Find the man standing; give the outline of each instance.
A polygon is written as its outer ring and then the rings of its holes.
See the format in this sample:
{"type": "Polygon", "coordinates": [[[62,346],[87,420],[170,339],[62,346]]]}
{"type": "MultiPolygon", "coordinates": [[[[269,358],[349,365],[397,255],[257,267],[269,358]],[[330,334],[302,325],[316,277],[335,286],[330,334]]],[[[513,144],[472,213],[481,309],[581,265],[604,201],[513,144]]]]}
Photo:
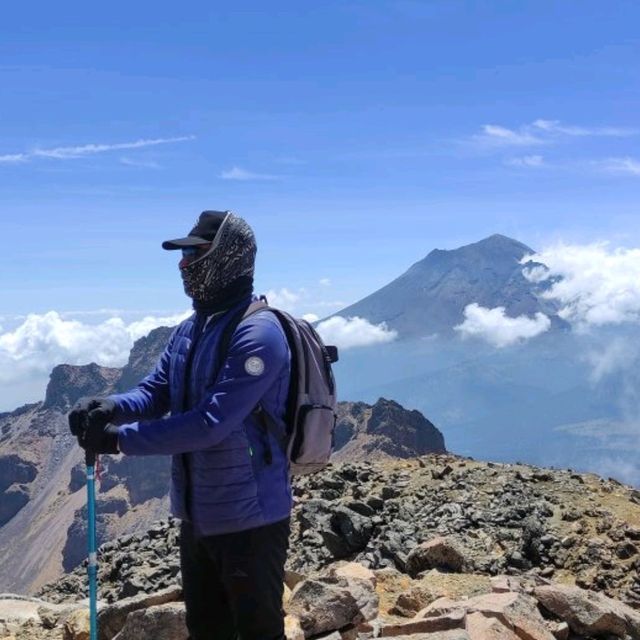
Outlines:
{"type": "Polygon", "coordinates": [[[123,394],[81,400],[69,414],[69,425],[81,446],[97,453],[122,453],[126,455],[172,454],[171,513],[181,519],[180,557],[188,628],[191,640],[284,640],[282,597],[292,498],[286,455],[280,443],[285,434],[284,419],[292,360],[286,338],[277,318],[266,308],[243,319],[228,339],[224,328],[233,326],[253,301],[253,279],[256,245],[252,230],[244,220],[230,212],[204,211],[187,237],[163,242],[163,249],[183,251],[179,266],[186,294],[192,299],[195,313],[176,328],[154,371],[135,388],[123,394]],[[266,429],[257,411],[267,415],[272,428],[266,429]],[[220,352],[221,340],[229,345],[224,354],[220,352]]]}

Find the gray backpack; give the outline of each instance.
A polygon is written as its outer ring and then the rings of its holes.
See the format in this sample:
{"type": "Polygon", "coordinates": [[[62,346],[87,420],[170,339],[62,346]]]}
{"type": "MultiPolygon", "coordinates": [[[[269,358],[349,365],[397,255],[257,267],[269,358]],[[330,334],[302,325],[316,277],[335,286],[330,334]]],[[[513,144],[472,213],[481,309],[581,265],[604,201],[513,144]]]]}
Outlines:
{"type": "MultiPolygon", "coordinates": [[[[321,338],[309,322],[295,318],[283,311],[270,307],[266,298],[262,297],[229,321],[222,335],[217,359],[222,362],[227,351],[234,331],[242,320],[263,309],[267,309],[277,317],[287,339],[291,354],[291,376],[285,416],[286,436],[281,444],[286,452],[291,475],[309,474],[320,470],[327,465],[334,446],[334,435],[336,420],[336,387],[331,365],[338,360],[337,347],[325,346],[321,338]]],[[[258,405],[253,411],[268,434],[272,430],[273,418],[258,405]]],[[[271,464],[272,454],[268,446],[264,456],[267,464],[271,464]]]]}

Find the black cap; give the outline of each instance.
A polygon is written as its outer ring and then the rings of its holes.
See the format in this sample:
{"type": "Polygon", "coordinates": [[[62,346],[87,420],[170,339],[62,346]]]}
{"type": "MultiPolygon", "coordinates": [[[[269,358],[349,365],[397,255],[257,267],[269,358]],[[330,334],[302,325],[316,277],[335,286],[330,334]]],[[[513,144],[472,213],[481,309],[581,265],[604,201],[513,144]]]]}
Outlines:
{"type": "Polygon", "coordinates": [[[201,213],[195,226],[192,228],[187,237],[164,241],[161,246],[167,250],[172,250],[179,249],[190,246],[195,246],[208,243],[212,241],[225,218],[231,213],[228,211],[214,211],[208,210],[201,213]]]}

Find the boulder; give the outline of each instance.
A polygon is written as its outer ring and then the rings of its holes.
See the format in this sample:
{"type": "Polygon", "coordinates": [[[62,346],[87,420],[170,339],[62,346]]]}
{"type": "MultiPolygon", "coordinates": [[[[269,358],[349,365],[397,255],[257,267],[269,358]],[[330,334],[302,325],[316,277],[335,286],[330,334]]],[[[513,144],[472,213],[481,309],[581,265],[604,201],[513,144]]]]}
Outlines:
{"type": "Polygon", "coordinates": [[[140,609],[132,612],[127,616],[125,624],[119,633],[115,636],[113,640],[140,640],[148,638],[155,640],[188,640],[188,632],[186,627],[184,603],[170,602],[165,604],[151,606],[145,609],[140,609]]]}
{"type": "Polygon", "coordinates": [[[288,604],[288,613],[298,618],[302,629],[307,637],[339,629],[349,624],[355,624],[375,618],[378,613],[378,597],[370,580],[332,576],[306,580],[296,585],[288,604]]]}
{"type": "Polygon", "coordinates": [[[485,615],[479,612],[474,612],[467,615],[466,628],[470,640],[521,640],[521,638],[513,631],[502,623],[499,619],[485,615]]]}
{"type": "MultiPolygon", "coordinates": [[[[547,628],[534,600],[525,594],[516,592],[492,593],[473,597],[466,600],[453,601],[447,598],[441,598],[435,601],[424,610],[418,613],[417,617],[427,618],[437,616],[442,616],[459,609],[466,611],[468,620],[471,614],[478,613],[487,618],[492,618],[498,621],[506,630],[510,630],[521,640],[554,640],[554,637],[547,628]]],[[[503,637],[495,634],[503,633],[498,626],[492,624],[487,626],[476,615],[475,626],[473,632],[476,638],[481,638],[481,630],[488,626],[487,638],[495,637],[490,635],[491,632],[497,638],[503,637]]],[[[505,638],[511,637],[505,634],[505,638]]],[[[471,633],[468,626],[467,631],[471,633]]]]}
{"type": "Polygon", "coordinates": [[[66,619],[63,626],[64,632],[63,634],[64,640],[90,640],[90,621],[89,610],[85,608],[73,611],[66,619]]]}
{"type": "Polygon", "coordinates": [[[337,577],[354,578],[369,580],[375,588],[377,581],[374,572],[361,564],[356,562],[339,562],[332,565],[329,570],[329,574],[337,577]]]}
{"type": "Polygon", "coordinates": [[[599,593],[584,590],[578,587],[556,584],[552,584],[534,588],[534,595],[545,608],[569,624],[573,632],[589,636],[601,636],[610,635],[622,637],[628,636],[634,640],[640,640],[640,613],[628,606],[599,593]]]}
{"type": "Polygon", "coordinates": [[[429,633],[459,629],[464,629],[465,625],[465,612],[460,609],[456,609],[442,616],[418,619],[409,622],[388,624],[382,627],[380,633],[380,637],[395,637],[405,635],[420,633],[429,633]]]}
{"type": "Polygon", "coordinates": [[[406,561],[406,567],[407,571],[410,575],[415,576],[419,573],[426,570],[435,568],[441,570],[456,572],[463,572],[467,564],[463,550],[458,543],[449,537],[436,537],[421,544],[413,549],[409,554],[406,561]]]}
{"type": "Polygon", "coordinates": [[[121,600],[101,610],[98,615],[98,624],[99,640],[112,640],[121,630],[124,627],[130,613],[150,607],[173,602],[180,600],[182,596],[182,591],[180,587],[171,587],[150,595],[144,594],[121,600]]]}

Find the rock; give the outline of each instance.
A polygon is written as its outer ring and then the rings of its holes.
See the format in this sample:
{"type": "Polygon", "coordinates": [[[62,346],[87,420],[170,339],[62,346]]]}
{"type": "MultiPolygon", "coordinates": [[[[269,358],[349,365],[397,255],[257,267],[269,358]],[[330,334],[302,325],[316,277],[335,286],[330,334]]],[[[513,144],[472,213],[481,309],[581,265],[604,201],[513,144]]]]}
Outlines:
{"type": "Polygon", "coordinates": [[[435,617],[445,615],[449,612],[457,609],[461,606],[459,602],[447,597],[440,597],[418,612],[415,617],[420,618],[435,617]]]}
{"type": "Polygon", "coordinates": [[[428,569],[436,568],[440,570],[458,572],[462,572],[466,564],[464,554],[457,542],[450,538],[444,537],[437,537],[425,542],[424,542],[410,552],[406,561],[406,570],[410,575],[415,576],[419,573],[428,569]]]}
{"type": "Polygon", "coordinates": [[[345,507],[338,507],[330,517],[330,523],[332,531],[338,536],[344,544],[348,553],[356,552],[365,548],[372,534],[372,525],[369,519],[345,507]]]}
{"type": "Polygon", "coordinates": [[[350,593],[341,587],[316,580],[306,580],[296,586],[289,602],[288,613],[297,617],[306,637],[321,633],[335,630],[362,618],[355,599],[350,593]]]}
{"type": "MultiPolygon", "coordinates": [[[[478,613],[488,618],[494,618],[507,630],[513,631],[520,640],[554,640],[553,635],[546,629],[545,622],[537,608],[534,599],[522,593],[509,592],[507,593],[491,593],[473,597],[466,600],[453,601],[443,598],[433,603],[423,612],[419,614],[423,616],[444,615],[457,609],[464,609],[467,613],[467,620],[470,614],[478,613]]],[[[491,633],[495,634],[504,633],[498,626],[490,625],[487,634],[491,633]]],[[[486,625],[476,616],[476,624],[474,629],[484,629],[486,625]]],[[[473,635],[467,626],[470,637],[482,638],[480,630],[474,630],[473,635]]],[[[504,638],[512,637],[505,634],[504,638]]],[[[495,636],[487,635],[489,639],[495,636]]],[[[503,636],[495,635],[497,639],[503,636]]]]}
{"type": "Polygon", "coordinates": [[[479,612],[486,616],[495,617],[508,628],[513,630],[521,640],[553,640],[553,636],[546,628],[543,619],[532,598],[521,593],[511,592],[510,593],[481,595],[470,599],[463,603],[468,612],[479,612]]]}
{"type": "Polygon", "coordinates": [[[486,616],[479,612],[469,613],[466,622],[466,630],[470,640],[522,640],[518,635],[507,627],[497,618],[486,616]]]}
{"type": "Polygon", "coordinates": [[[155,605],[145,609],[140,609],[132,612],[127,616],[125,624],[121,631],[115,636],[113,640],[139,640],[149,638],[155,640],[188,640],[188,634],[185,619],[184,603],[170,602],[165,604],[155,605]]]}
{"type": "Polygon", "coordinates": [[[7,594],[1,594],[0,603],[0,622],[15,622],[19,624],[32,620],[39,623],[40,622],[39,609],[44,603],[43,602],[25,598],[17,595],[7,594]]]}
{"type": "Polygon", "coordinates": [[[461,629],[447,631],[419,633],[407,635],[396,636],[395,640],[471,640],[470,637],[465,630],[461,629]]]}
{"type": "Polygon", "coordinates": [[[378,597],[370,580],[334,576],[302,581],[295,587],[288,605],[288,613],[299,618],[301,626],[307,636],[337,630],[349,624],[355,624],[375,618],[378,612],[378,597]]]}
{"type": "Polygon", "coordinates": [[[81,608],[87,609],[79,604],[62,605],[48,604],[48,603],[40,606],[37,611],[42,625],[45,629],[52,629],[63,624],[64,620],[74,611],[81,608]]]}
{"type": "Polygon", "coordinates": [[[304,632],[301,627],[299,619],[295,616],[287,615],[284,620],[285,626],[285,632],[286,640],[305,640],[305,636],[304,632]]]}
{"type": "Polygon", "coordinates": [[[428,633],[458,629],[463,629],[465,625],[465,611],[458,609],[441,616],[418,619],[405,623],[389,624],[382,627],[380,633],[380,637],[392,637],[420,633],[428,633]]]}
{"type": "Polygon", "coordinates": [[[627,541],[619,544],[616,548],[616,554],[618,558],[623,559],[628,559],[632,557],[638,553],[638,548],[632,543],[627,541]]]}
{"type": "Polygon", "coordinates": [[[377,581],[377,579],[373,571],[356,562],[345,563],[340,562],[330,566],[329,574],[339,577],[352,578],[357,578],[370,581],[375,588],[377,581]]]}
{"type": "Polygon", "coordinates": [[[84,608],[73,611],[66,619],[64,623],[64,640],[90,640],[90,617],[88,609],[84,608]]]}
{"type": "Polygon", "coordinates": [[[491,577],[491,588],[494,593],[504,593],[512,591],[521,591],[521,584],[519,580],[512,576],[501,575],[491,577]]]}
{"type": "Polygon", "coordinates": [[[409,591],[401,593],[398,595],[393,606],[389,611],[389,613],[410,618],[414,617],[421,610],[428,604],[434,600],[434,593],[423,585],[414,585],[409,591]]]}
{"type": "Polygon", "coordinates": [[[305,579],[305,577],[303,574],[293,571],[289,570],[285,570],[285,574],[284,579],[285,585],[292,591],[298,583],[305,579]]]}
{"type": "Polygon", "coordinates": [[[545,624],[556,640],[568,640],[570,633],[570,628],[568,624],[564,621],[558,622],[549,620],[545,620],[545,624]]]}
{"type": "Polygon", "coordinates": [[[640,613],[628,606],[599,593],[588,591],[572,586],[553,584],[538,587],[534,589],[534,595],[544,607],[569,624],[574,633],[590,636],[616,635],[620,637],[628,636],[634,640],[640,639],[640,613]]]}
{"type": "Polygon", "coordinates": [[[144,594],[121,600],[116,603],[101,610],[98,615],[98,622],[99,640],[112,640],[120,631],[124,626],[130,613],[150,607],[178,601],[182,596],[182,590],[178,587],[171,587],[150,595],[144,594]]]}

